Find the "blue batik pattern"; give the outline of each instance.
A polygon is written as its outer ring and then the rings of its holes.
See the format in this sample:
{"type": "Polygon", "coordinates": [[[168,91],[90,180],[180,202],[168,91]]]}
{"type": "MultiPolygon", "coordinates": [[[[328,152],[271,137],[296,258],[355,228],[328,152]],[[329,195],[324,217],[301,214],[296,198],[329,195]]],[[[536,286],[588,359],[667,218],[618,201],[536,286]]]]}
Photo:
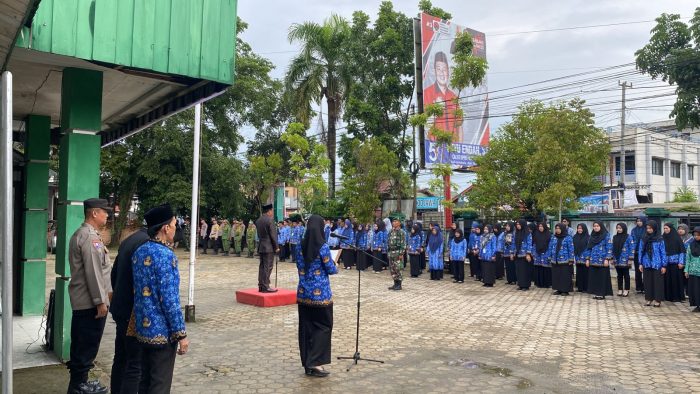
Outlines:
{"type": "Polygon", "coordinates": [[[374,237],[372,245],[372,249],[375,250],[381,250],[382,252],[386,252],[387,250],[387,233],[383,231],[376,231],[374,237]]]}
{"type": "Polygon", "coordinates": [[[590,266],[604,266],[605,259],[609,260],[613,260],[612,248],[612,237],[608,233],[605,239],[600,242],[592,247],[587,249],[584,253],[584,257],[587,261],[590,260],[590,266]]]}
{"type": "Polygon", "coordinates": [[[634,251],[634,246],[635,242],[633,237],[629,234],[624,244],[619,258],[615,258],[613,254],[613,265],[620,267],[626,267],[632,265],[633,261],[634,251]]]}
{"type": "Polygon", "coordinates": [[[549,253],[549,249],[551,246],[551,238],[549,243],[548,248],[545,252],[541,254],[537,252],[535,243],[532,237],[533,236],[529,236],[530,244],[529,242],[528,250],[532,257],[534,265],[543,266],[550,266],[549,253]]]}
{"type": "Polygon", "coordinates": [[[515,245],[515,234],[513,233],[503,233],[503,239],[502,248],[503,254],[504,256],[508,256],[515,255],[516,250],[515,245]]]}
{"type": "Polygon", "coordinates": [[[356,247],[364,251],[367,247],[367,231],[357,232],[356,243],[356,247]]]}
{"type": "Polygon", "coordinates": [[[427,249],[429,268],[431,270],[444,270],[444,252],[443,254],[444,248],[441,244],[435,251],[431,251],[429,248],[427,249]]]}
{"type": "Polygon", "coordinates": [[[462,240],[462,242],[456,243],[453,238],[449,243],[450,251],[449,256],[450,254],[450,260],[457,261],[463,261],[466,259],[467,247],[467,240],[462,240]]]}
{"type": "Polygon", "coordinates": [[[341,234],[346,237],[348,238],[340,240],[340,247],[344,249],[351,249],[351,245],[355,245],[355,233],[352,227],[348,227],[346,226],[343,230],[341,234]]]}
{"type": "Polygon", "coordinates": [[[659,270],[660,269],[667,266],[668,263],[666,254],[665,245],[664,241],[662,239],[652,242],[652,256],[645,252],[644,247],[644,240],[640,241],[637,251],[640,264],[645,268],[651,268],[659,270]]]}
{"type": "Polygon", "coordinates": [[[135,336],[139,342],[147,345],[162,346],[174,343],[187,336],[184,319],[181,310],[179,289],[180,279],[177,258],[172,250],[159,242],[149,241],[139,247],[132,256],[134,295],[134,302],[133,319],[129,324],[135,331],[135,336]]]}
{"type": "Polygon", "coordinates": [[[422,247],[422,236],[417,234],[410,237],[409,236],[408,247],[408,253],[411,254],[419,254],[422,247]]]}
{"type": "MultiPolygon", "coordinates": [[[[528,234],[528,235],[522,242],[520,250],[516,257],[524,257],[529,254],[531,254],[532,248],[532,234],[528,234]]],[[[517,245],[515,245],[515,234],[514,236],[514,241],[513,239],[514,247],[514,248],[517,254],[517,245]]]]}
{"type": "Polygon", "coordinates": [[[574,264],[574,250],[573,239],[570,235],[563,238],[560,249],[558,254],[556,253],[557,237],[553,235],[550,240],[548,253],[549,259],[550,264],[574,264]]]}
{"type": "Polygon", "coordinates": [[[327,306],[333,304],[329,275],[337,274],[337,268],[330,253],[329,245],[325,244],[320,247],[319,255],[310,264],[306,269],[301,245],[295,246],[296,261],[299,277],[299,282],[297,292],[297,303],[312,306],[327,306]]]}
{"type": "Polygon", "coordinates": [[[485,236],[481,236],[482,245],[479,251],[479,258],[482,260],[490,261],[495,255],[497,248],[497,236],[490,236],[488,241],[484,242],[485,240],[485,236]]]}
{"type": "Polygon", "coordinates": [[[477,251],[477,253],[481,246],[481,235],[477,235],[476,233],[471,233],[469,236],[468,245],[468,249],[471,251],[477,251]]]}

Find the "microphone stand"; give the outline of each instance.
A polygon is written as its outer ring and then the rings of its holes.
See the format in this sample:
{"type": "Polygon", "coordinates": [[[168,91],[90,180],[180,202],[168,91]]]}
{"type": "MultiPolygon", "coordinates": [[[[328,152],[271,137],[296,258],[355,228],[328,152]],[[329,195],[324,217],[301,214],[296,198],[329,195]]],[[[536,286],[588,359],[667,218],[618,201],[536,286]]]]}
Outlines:
{"type": "MultiPolygon", "coordinates": [[[[336,358],[339,360],[353,360],[353,363],[345,370],[349,372],[353,365],[357,365],[359,361],[364,361],[384,364],[384,361],[379,360],[362,358],[359,351],[359,342],[360,320],[361,294],[361,270],[357,269],[358,274],[357,287],[357,302],[356,325],[356,332],[355,351],[352,356],[340,356],[336,358]]],[[[348,246],[353,250],[358,251],[372,258],[382,262],[384,260],[378,259],[371,254],[358,248],[354,245],[347,243],[344,239],[339,238],[341,244],[348,246]]]]}

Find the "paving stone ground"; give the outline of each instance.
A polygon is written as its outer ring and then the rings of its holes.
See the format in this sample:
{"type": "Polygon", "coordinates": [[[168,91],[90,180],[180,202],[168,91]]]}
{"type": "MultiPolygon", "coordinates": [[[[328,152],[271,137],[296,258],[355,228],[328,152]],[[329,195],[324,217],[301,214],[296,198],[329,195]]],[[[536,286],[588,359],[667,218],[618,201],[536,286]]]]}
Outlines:
{"type": "MultiPolygon", "coordinates": [[[[426,277],[404,279],[404,291],[387,291],[391,281],[387,271],[380,274],[363,273],[360,345],[361,356],[385,360],[384,364],[362,362],[346,371],[351,362],[335,360],[336,356],[353,356],[355,342],[357,271],[342,271],[331,279],[335,297],[332,365],[326,368],[333,373],[326,379],[305,377],[298,356],[296,306],[261,308],[236,303],[234,290],[257,286],[257,259],[205,255],[198,257],[195,298],[197,322],[188,324],[191,352],[177,358],[173,388],[174,393],[368,393],[529,392],[533,393],[634,392],[674,393],[700,391],[700,314],[691,313],[688,304],[666,303],[660,308],[643,307],[643,297],[632,293],[629,298],[612,297],[600,302],[580,293],[568,297],[553,296],[548,288],[521,292],[499,280],[494,288],[486,288],[471,280],[459,285],[447,280],[435,282],[426,277]]],[[[115,325],[109,321],[96,363],[103,371],[110,372],[115,325]]],[[[279,263],[279,287],[295,289],[297,279],[295,267],[289,263],[279,263]]],[[[188,279],[187,254],[180,253],[182,302],[186,304],[188,279]]]]}

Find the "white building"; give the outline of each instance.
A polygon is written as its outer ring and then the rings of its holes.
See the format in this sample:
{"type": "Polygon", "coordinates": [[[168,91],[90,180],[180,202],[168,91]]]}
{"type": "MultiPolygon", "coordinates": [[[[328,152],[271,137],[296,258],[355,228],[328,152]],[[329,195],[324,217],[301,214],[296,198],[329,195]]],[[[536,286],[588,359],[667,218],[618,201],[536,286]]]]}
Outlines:
{"type": "MultiPolygon", "coordinates": [[[[626,125],[624,141],[625,157],[625,206],[632,202],[630,198],[636,197],[638,203],[660,203],[672,201],[677,190],[682,187],[688,187],[700,196],[700,177],[698,173],[700,161],[700,130],[689,130],[678,131],[673,120],[646,124],[626,125]]],[[[606,187],[618,186],[620,178],[620,169],[621,135],[618,127],[617,131],[608,129],[611,146],[611,156],[603,182],[606,187]]]]}

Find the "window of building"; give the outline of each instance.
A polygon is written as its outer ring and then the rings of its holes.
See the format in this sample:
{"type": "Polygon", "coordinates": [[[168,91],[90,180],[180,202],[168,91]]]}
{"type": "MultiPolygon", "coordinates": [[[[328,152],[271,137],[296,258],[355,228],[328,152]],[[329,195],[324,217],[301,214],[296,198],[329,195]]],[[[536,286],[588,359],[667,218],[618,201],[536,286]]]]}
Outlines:
{"type": "Polygon", "coordinates": [[[670,176],[674,178],[681,178],[681,163],[677,162],[671,162],[670,165],[670,176]]]}
{"type": "Polygon", "coordinates": [[[688,165],[687,168],[688,177],[686,178],[689,180],[694,180],[694,172],[695,166],[691,165],[688,165]]]}
{"type": "Polygon", "coordinates": [[[662,159],[652,158],[652,174],[654,175],[663,176],[664,174],[663,165],[663,161],[662,159]]]}

